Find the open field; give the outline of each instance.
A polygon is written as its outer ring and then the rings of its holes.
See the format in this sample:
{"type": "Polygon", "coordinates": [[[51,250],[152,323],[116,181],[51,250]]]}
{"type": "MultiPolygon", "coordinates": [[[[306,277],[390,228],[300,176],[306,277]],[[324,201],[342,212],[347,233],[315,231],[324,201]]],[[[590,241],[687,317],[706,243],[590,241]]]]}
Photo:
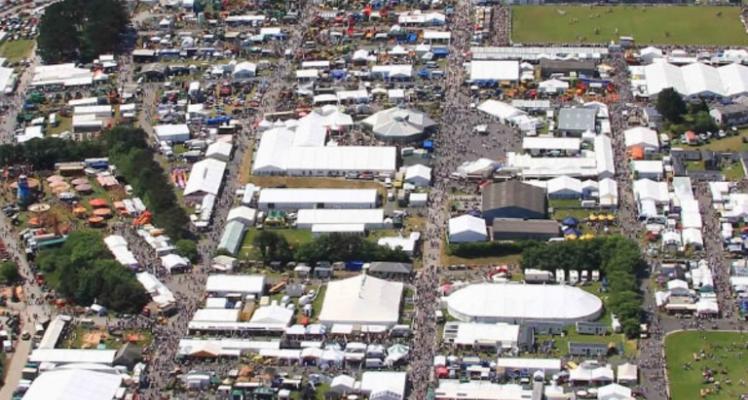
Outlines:
{"type": "Polygon", "coordinates": [[[726,137],[721,139],[717,138],[713,138],[707,142],[702,144],[696,145],[679,144],[676,146],[688,149],[693,149],[708,150],[716,152],[743,152],[748,151],[748,143],[744,142],[744,138],[748,138],[748,129],[741,129],[738,134],[726,137]]]}
{"type": "MultiPolygon", "coordinates": [[[[311,231],[303,229],[285,228],[268,228],[266,229],[284,237],[293,249],[297,248],[301,245],[309,242],[313,239],[311,231]]],[[[241,256],[246,259],[260,259],[261,257],[258,249],[253,244],[254,239],[259,232],[258,230],[253,228],[248,230],[244,238],[240,252],[241,256]]]]}
{"type": "Polygon", "coordinates": [[[719,400],[736,399],[746,392],[746,383],[748,376],[745,365],[745,357],[748,352],[748,334],[743,334],[728,332],[679,332],[668,336],[665,341],[667,366],[667,371],[670,383],[671,399],[678,400],[705,398],[711,400],[719,400]],[[710,368],[713,372],[714,383],[706,383],[702,373],[710,368]],[[701,390],[709,390],[710,394],[706,396],[701,396],[701,390]]]}
{"type": "Polygon", "coordinates": [[[0,57],[7,58],[9,62],[16,62],[21,60],[29,56],[34,46],[35,40],[17,40],[15,41],[10,41],[6,42],[0,46],[0,57]]]}
{"type": "Polygon", "coordinates": [[[633,36],[638,45],[651,44],[731,45],[748,44],[748,37],[739,20],[739,7],[683,6],[531,6],[514,6],[512,10],[512,41],[519,43],[607,43],[622,36],[633,36]]]}

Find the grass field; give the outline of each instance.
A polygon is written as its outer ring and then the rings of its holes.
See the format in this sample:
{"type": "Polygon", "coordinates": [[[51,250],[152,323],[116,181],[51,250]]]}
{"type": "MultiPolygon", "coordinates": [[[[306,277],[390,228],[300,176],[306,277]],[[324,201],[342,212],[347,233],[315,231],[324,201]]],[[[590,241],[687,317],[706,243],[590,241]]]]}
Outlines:
{"type": "Polygon", "coordinates": [[[739,20],[739,7],[683,6],[671,6],[665,7],[645,6],[516,6],[512,8],[512,41],[519,43],[607,43],[622,36],[633,36],[637,44],[655,44],[730,45],[748,44],[748,37],[739,20]]]}
{"type": "Polygon", "coordinates": [[[683,144],[679,144],[676,146],[688,149],[698,149],[709,150],[717,152],[743,152],[748,151],[748,143],[743,143],[743,138],[748,138],[748,129],[741,129],[739,134],[720,139],[718,138],[714,138],[705,143],[694,146],[683,144]]]}
{"type": "MultiPolygon", "coordinates": [[[[274,232],[284,237],[293,249],[297,248],[301,245],[310,242],[313,238],[311,231],[303,229],[283,228],[275,229],[267,228],[267,230],[274,232]]],[[[249,229],[244,237],[240,251],[240,257],[247,259],[260,259],[261,257],[258,249],[254,247],[253,242],[259,231],[256,229],[249,229]]]]}
{"type": "Polygon", "coordinates": [[[748,353],[748,334],[743,334],[727,332],[680,332],[668,336],[665,342],[670,392],[672,400],[682,400],[703,398],[711,400],[720,400],[737,399],[747,391],[748,372],[745,363],[745,358],[748,353]],[[720,383],[706,383],[702,374],[707,368],[714,371],[714,382],[720,383]],[[700,396],[702,390],[707,390],[711,393],[706,396],[700,396]]]}
{"type": "Polygon", "coordinates": [[[10,41],[6,42],[0,46],[0,57],[7,58],[9,62],[15,62],[24,59],[30,55],[34,45],[34,40],[19,40],[15,41],[10,41]]]}

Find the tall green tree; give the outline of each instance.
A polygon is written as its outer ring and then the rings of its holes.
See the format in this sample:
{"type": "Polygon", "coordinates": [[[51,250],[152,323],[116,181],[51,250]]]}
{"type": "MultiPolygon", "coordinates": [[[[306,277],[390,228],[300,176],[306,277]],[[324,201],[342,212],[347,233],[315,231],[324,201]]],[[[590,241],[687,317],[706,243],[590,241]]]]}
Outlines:
{"type": "Polygon", "coordinates": [[[678,94],[673,88],[666,88],[659,93],[657,97],[656,106],[657,111],[667,120],[672,123],[679,123],[683,120],[683,116],[687,111],[687,106],[680,94],[678,94]]]}
{"type": "Polygon", "coordinates": [[[5,261],[0,264],[0,278],[7,284],[11,284],[17,282],[22,278],[18,270],[18,267],[16,263],[11,261],[5,261]]]}
{"type": "Polygon", "coordinates": [[[58,277],[55,289],[65,297],[74,301],[78,304],[87,306],[95,302],[115,311],[133,313],[140,312],[149,301],[149,296],[131,272],[115,261],[105,245],[100,233],[92,231],[78,231],[70,234],[62,247],[42,251],[37,259],[37,264],[42,271],[58,277]]]}
{"type": "Polygon", "coordinates": [[[175,244],[176,249],[176,253],[183,257],[188,258],[192,262],[197,262],[199,254],[197,248],[195,241],[186,239],[179,239],[175,244]]]}
{"type": "Polygon", "coordinates": [[[124,32],[129,20],[127,12],[121,0],[64,0],[48,6],[39,23],[38,52],[45,62],[52,63],[71,61],[89,62],[101,54],[113,52],[117,46],[120,34],[124,32]]]}

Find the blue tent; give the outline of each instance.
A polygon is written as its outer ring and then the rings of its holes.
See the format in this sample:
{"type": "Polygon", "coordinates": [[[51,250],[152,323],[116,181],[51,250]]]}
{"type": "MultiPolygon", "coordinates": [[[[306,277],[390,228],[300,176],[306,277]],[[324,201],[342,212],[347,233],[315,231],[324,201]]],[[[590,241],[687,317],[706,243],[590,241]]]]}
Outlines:
{"type": "Polygon", "coordinates": [[[449,52],[448,48],[444,47],[436,47],[431,49],[431,51],[435,58],[436,57],[444,57],[448,56],[449,52]]]}
{"type": "Polygon", "coordinates": [[[431,77],[431,73],[427,68],[423,68],[418,71],[418,76],[421,78],[428,79],[431,77]]]}
{"type": "Polygon", "coordinates": [[[363,261],[349,261],[345,263],[345,266],[346,270],[353,271],[358,271],[362,270],[364,263],[363,261]]]}
{"type": "Polygon", "coordinates": [[[563,219],[562,224],[571,227],[576,227],[578,224],[578,220],[575,218],[570,216],[563,219]]]}
{"type": "Polygon", "coordinates": [[[416,42],[418,37],[416,33],[409,33],[407,36],[407,41],[410,43],[414,43],[416,42]]]}
{"type": "Polygon", "coordinates": [[[347,71],[345,70],[339,69],[335,69],[331,71],[331,74],[334,79],[344,79],[347,75],[347,71]]]}
{"type": "Polygon", "coordinates": [[[226,116],[218,116],[216,117],[207,119],[206,122],[207,125],[219,125],[224,123],[228,123],[231,119],[230,117],[226,116]]]}
{"type": "Polygon", "coordinates": [[[434,148],[434,144],[432,140],[428,139],[423,141],[422,146],[425,149],[431,152],[434,148]]]}

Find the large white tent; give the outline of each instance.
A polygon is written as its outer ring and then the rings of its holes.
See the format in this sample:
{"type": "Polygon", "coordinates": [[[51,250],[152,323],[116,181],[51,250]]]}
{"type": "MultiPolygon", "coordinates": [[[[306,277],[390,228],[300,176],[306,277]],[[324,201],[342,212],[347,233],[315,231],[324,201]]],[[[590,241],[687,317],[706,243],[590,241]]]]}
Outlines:
{"type": "Polygon", "coordinates": [[[496,100],[490,99],[485,101],[478,106],[478,110],[482,111],[499,119],[503,123],[507,123],[516,118],[526,115],[527,113],[507,103],[496,100]]]}
{"type": "Polygon", "coordinates": [[[485,241],[487,237],[485,220],[481,218],[466,214],[458,217],[451,218],[448,223],[449,235],[449,241],[452,243],[459,243],[481,241],[485,241]]]}
{"type": "Polygon", "coordinates": [[[90,370],[88,369],[62,368],[45,372],[36,378],[23,396],[23,400],[112,400],[122,383],[122,377],[114,370],[106,372],[90,370]]]}
{"type": "Polygon", "coordinates": [[[270,209],[281,210],[293,210],[319,208],[332,209],[341,209],[374,208],[377,203],[377,189],[368,189],[296,188],[268,188],[260,191],[258,202],[258,209],[265,211],[270,209]]]}
{"type": "Polygon", "coordinates": [[[652,129],[644,127],[634,127],[624,131],[625,144],[627,148],[635,146],[642,146],[645,151],[652,152],[659,150],[659,141],[657,132],[652,129]]]}
{"type": "Polygon", "coordinates": [[[506,82],[517,82],[519,79],[520,70],[519,69],[519,62],[512,60],[473,60],[470,64],[470,81],[473,82],[487,81],[506,82]]]}
{"type": "Polygon", "coordinates": [[[184,191],[185,196],[200,194],[210,194],[217,196],[223,181],[224,174],[226,169],[226,164],[225,162],[209,158],[206,158],[194,164],[186,184],[184,191]]]}
{"type": "Polygon", "coordinates": [[[735,63],[718,67],[714,67],[703,63],[697,62],[680,67],[663,61],[658,60],[646,66],[634,66],[630,67],[632,74],[632,84],[635,93],[643,97],[655,96],[664,89],[672,88],[683,96],[692,97],[704,96],[715,97],[731,97],[743,95],[748,93],[748,67],[735,63]]]}
{"type": "Polygon", "coordinates": [[[559,285],[492,284],[487,283],[466,286],[457,290],[445,298],[449,313],[459,320],[469,322],[505,322],[516,323],[537,321],[571,323],[579,321],[590,321],[595,319],[602,313],[602,302],[598,297],[583,290],[575,287],[559,285]]]}
{"type": "Polygon", "coordinates": [[[326,325],[339,324],[378,325],[392,326],[398,322],[400,302],[404,284],[400,282],[392,282],[363,274],[357,276],[328,283],[328,285],[319,318],[320,322],[326,325]]]}
{"type": "Polygon", "coordinates": [[[255,153],[252,169],[253,174],[266,175],[280,174],[297,175],[339,175],[347,173],[369,172],[394,174],[396,167],[397,148],[393,147],[359,146],[325,146],[320,142],[305,140],[296,141],[296,131],[286,127],[276,127],[262,133],[259,145],[255,153]]]}

